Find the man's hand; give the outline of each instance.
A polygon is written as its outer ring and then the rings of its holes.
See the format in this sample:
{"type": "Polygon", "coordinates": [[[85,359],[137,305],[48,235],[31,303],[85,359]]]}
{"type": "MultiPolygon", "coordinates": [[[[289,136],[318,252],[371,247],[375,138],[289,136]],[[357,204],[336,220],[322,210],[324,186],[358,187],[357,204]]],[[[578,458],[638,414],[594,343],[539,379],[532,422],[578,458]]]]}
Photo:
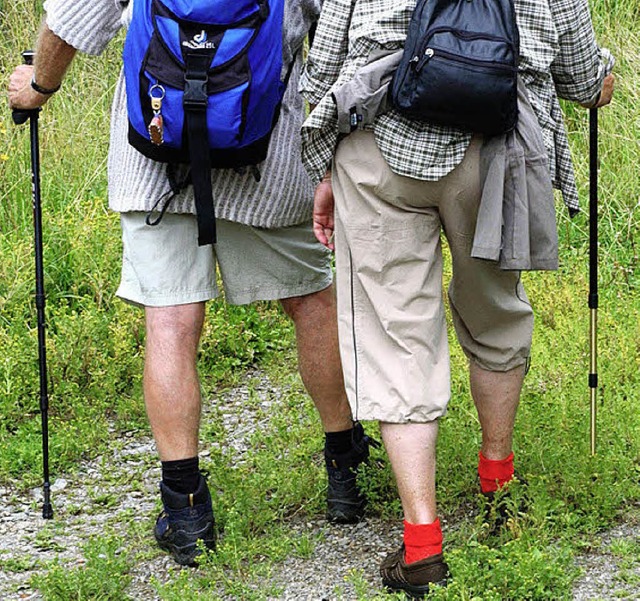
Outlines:
{"type": "Polygon", "coordinates": [[[585,104],[581,105],[587,108],[599,108],[605,106],[611,102],[613,94],[615,81],[615,77],[613,73],[611,73],[605,77],[599,97],[597,103],[593,104],[594,105],[585,104]]]}
{"type": "Polygon", "coordinates": [[[613,73],[611,73],[605,77],[599,100],[595,107],[595,108],[599,108],[604,106],[610,103],[612,99],[614,88],[615,81],[615,77],[613,73]]]}
{"type": "Polygon", "coordinates": [[[19,65],[10,76],[8,90],[9,107],[14,110],[16,109],[29,110],[37,109],[45,104],[50,96],[38,93],[31,86],[31,81],[33,74],[33,66],[27,65],[19,65]]]}
{"type": "Polygon", "coordinates": [[[333,236],[334,232],[334,199],[331,182],[331,174],[329,170],[321,182],[317,185],[314,196],[313,221],[313,227],[314,233],[319,242],[328,248],[334,250],[333,236]]]}

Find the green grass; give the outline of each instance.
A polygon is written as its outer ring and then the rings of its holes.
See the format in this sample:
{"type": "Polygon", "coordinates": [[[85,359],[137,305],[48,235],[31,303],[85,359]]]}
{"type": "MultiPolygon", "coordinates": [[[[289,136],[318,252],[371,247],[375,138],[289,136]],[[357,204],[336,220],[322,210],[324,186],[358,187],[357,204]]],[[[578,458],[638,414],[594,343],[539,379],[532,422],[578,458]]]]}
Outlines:
{"type": "Polygon", "coordinates": [[[99,601],[107,601],[127,598],[126,589],[130,580],[128,558],[122,547],[122,541],[109,532],[99,538],[95,537],[89,540],[84,547],[86,564],[72,568],[54,562],[45,574],[34,578],[34,584],[42,593],[46,599],[53,601],[82,601],[86,600],[99,601]]]}
{"type": "MultiPolygon", "coordinates": [[[[478,507],[475,470],[480,433],[467,385],[464,356],[452,339],[453,393],[449,414],[442,424],[439,445],[438,497],[442,513],[457,527],[447,530],[445,548],[456,579],[448,589],[434,592],[433,599],[568,599],[576,576],[575,555],[593,547],[598,532],[625,516],[626,508],[640,504],[640,275],[637,268],[640,245],[640,113],[639,3],[625,0],[595,0],[592,5],[598,37],[617,55],[615,104],[600,112],[600,261],[598,455],[589,455],[589,315],[587,307],[588,216],[586,211],[570,221],[559,202],[561,269],[553,274],[526,274],[525,283],[537,316],[531,368],[524,387],[515,438],[519,473],[528,481],[530,509],[498,537],[489,537],[479,523],[465,514],[478,507]]],[[[117,42],[100,59],[79,56],[62,90],[41,114],[42,172],[51,416],[51,456],[53,476],[73,471],[79,459],[101,455],[122,431],[148,434],[140,390],[144,341],[142,313],[113,298],[118,281],[120,245],[118,219],[106,209],[106,161],[109,105],[118,72],[119,50],[117,42]]],[[[206,396],[245,378],[247,367],[259,364],[284,391],[264,430],[255,433],[243,462],[237,464],[223,443],[203,462],[210,473],[217,521],[224,532],[217,555],[210,555],[201,571],[177,570],[154,583],[161,599],[215,599],[227,594],[239,599],[265,599],[279,594],[265,579],[287,556],[309,557],[316,538],[289,532],[293,517],[322,515],[324,482],[320,432],[316,415],[295,373],[293,330],[277,306],[267,303],[237,309],[211,302],[199,358],[206,396]]],[[[19,495],[40,482],[40,436],[28,136],[25,129],[13,127],[5,102],[0,103],[0,310],[0,479],[19,495]]],[[[151,516],[125,515],[125,530],[89,540],[84,550],[86,563],[81,570],[56,563],[43,567],[33,582],[47,599],[123,599],[133,566],[158,555],[150,540],[151,516]]],[[[7,77],[40,17],[40,1],[0,2],[0,73],[7,77]]],[[[402,515],[391,475],[382,453],[375,451],[383,466],[370,468],[364,478],[373,514],[394,522],[402,515]]],[[[586,209],[588,174],[588,112],[567,104],[567,120],[580,191],[586,209]]],[[[610,552],[621,560],[620,594],[638,584],[632,569],[638,542],[623,540],[612,545],[610,552]]],[[[36,548],[55,551],[65,512],[33,539],[36,548]]],[[[221,415],[215,408],[203,425],[203,440],[225,440],[221,415]]],[[[359,600],[377,599],[363,574],[354,571],[347,581],[359,600]]],[[[94,510],[117,506],[117,497],[97,488],[88,499],[94,510]]],[[[33,562],[0,556],[1,569],[16,573],[32,571],[33,562]]],[[[338,596],[346,583],[335,583],[338,596]]],[[[70,506],[69,516],[81,510],[70,506]]]]}

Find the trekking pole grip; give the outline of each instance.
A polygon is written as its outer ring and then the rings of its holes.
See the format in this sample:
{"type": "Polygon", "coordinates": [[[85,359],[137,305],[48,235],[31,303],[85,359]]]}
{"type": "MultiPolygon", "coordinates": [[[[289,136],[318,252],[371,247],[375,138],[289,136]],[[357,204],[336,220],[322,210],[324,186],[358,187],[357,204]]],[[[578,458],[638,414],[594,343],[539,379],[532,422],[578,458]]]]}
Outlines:
{"type": "MultiPolygon", "coordinates": [[[[12,117],[14,124],[21,125],[25,123],[30,117],[38,115],[40,109],[27,110],[21,109],[16,109],[12,111],[12,117]]],[[[23,63],[27,65],[33,65],[33,60],[35,56],[35,52],[32,50],[26,50],[22,52],[23,63]]]]}

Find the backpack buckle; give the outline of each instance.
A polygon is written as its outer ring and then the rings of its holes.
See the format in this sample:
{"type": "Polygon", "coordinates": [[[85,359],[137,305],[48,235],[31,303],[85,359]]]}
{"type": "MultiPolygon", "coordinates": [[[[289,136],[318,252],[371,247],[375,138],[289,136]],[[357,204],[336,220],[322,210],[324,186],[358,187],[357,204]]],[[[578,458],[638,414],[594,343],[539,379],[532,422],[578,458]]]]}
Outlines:
{"type": "Polygon", "coordinates": [[[207,79],[201,79],[185,78],[185,83],[183,99],[183,105],[186,109],[195,110],[206,110],[208,102],[207,89],[207,79]]]}
{"type": "Polygon", "coordinates": [[[189,110],[206,111],[208,102],[207,88],[208,76],[208,69],[212,61],[211,53],[207,52],[203,52],[188,52],[185,58],[185,66],[186,66],[184,91],[183,98],[183,105],[185,109],[189,110]]]}

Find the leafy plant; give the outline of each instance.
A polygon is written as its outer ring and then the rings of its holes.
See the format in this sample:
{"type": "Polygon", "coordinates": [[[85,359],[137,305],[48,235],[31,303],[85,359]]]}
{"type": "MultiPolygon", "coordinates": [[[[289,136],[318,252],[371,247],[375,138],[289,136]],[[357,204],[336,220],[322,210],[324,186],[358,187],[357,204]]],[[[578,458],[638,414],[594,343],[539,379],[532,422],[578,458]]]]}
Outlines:
{"type": "Polygon", "coordinates": [[[55,561],[44,575],[36,575],[32,580],[33,586],[39,590],[46,601],[80,601],[84,600],[109,601],[116,599],[131,599],[125,592],[131,579],[127,555],[122,549],[123,542],[109,532],[99,537],[92,537],[84,548],[86,564],[71,568],[55,561]]]}

